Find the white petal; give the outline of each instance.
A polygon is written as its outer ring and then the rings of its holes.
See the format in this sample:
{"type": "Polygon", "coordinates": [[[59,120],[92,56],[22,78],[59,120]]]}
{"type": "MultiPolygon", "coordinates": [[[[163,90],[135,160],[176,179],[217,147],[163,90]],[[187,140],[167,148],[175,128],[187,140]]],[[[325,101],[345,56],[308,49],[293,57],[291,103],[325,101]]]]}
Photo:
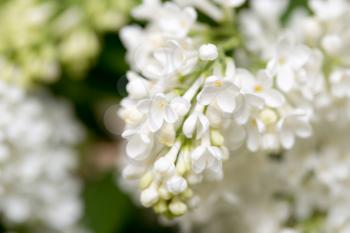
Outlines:
{"type": "Polygon", "coordinates": [[[222,172],[223,174],[222,167],[222,162],[223,161],[212,158],[210,158],[207,162],[207,169],[208,169],[213,173],[214,177],[214,178],[219,179],[222,177],[222,172]]]}
{"type": "Polygon", "coordinates": [[[238,95],[237,98],[236,109],[234,113],[234,117],[237,123],[242,125],[246,123],[248,121],[249,117],[249,110],[246,98],[242,95],[238,95]]]}
{"type": "Polygon", "coordinates": [[[203,172],[205,168],[206,164],[205,158],[204,154],[206,149],[204,146],[199,146],[191,153],[192,163],[192,168],[194,172],[198,174],[199,173],[203,172]]]}
{"type": "Polygon", "coordinates": [[[198,102],[202,104],[203,105],[208,105],[212,102],[215,97],[215,96],[217,93],[217,88],[211,87],[204,87],[202,91],[201,91],[197,97],[198,102]]]}
{"type": "Polygon", "coordinates": [[[264,106],[264,100],[259,96],[252,94],[247,94],[245,95],[247,103],[250,105],[256,107],[254,108],[262,109],[264,106]]]}
{"type": "Polygon", "coordinates": [[[279,68],[277,76],[277,84],[280,89],[286,92],[290,91],[293,88],[294,84],[294,75],[292,70],[288,66],[284,66],[279,68]]]}
{"type": "Polygon", "coordinates": [[[165,116],[165,121],[169,123],[174,123],[176,122],[178,118],[175,112],[171,107],[167,107],[165,110],[165,113],[164,118],[165,116]]]}
{"type": "Polygon", "coordinates": [[[262,84],[261,85],[264,89],[269,88],[271,88],[273,84],[273,79],[269,73],[267,72],[269,71],[264,70],[263,71],[259,71],[256,78],[258,83],[262,84]]]}
{"type": "Polygon", "coordinates": [[[216,0],[216,2],[218,2],[224,5],[224,6],[231,7],[238,7],[242,5],[247,0],[216,0]]]}
{"type": "Polygon", "coordinates": [[[139,133],[140,138],[146,143],[151,143],[152,141],[152,137],[151,139],[150,134],[144,133],[139,133]]]}
{"type": "Polygon", "coordinates": [[[200,123],[200,128],[199,126],[198,134],[197,138],[202,138],[203,134],[209,129],[209,122],[208,118],[203,115],[204,114],[199,114],[198,118],[200,123]]]}
{"type": "Polygon", "coordinates": [[[244,91],[249,92],[254,87],[256,83],[256,79],[254,75],[252,73],[245,69],[240,69],[237,69],[235,79],[235,84],[244,90],[244,91]]]}
{"type": "Polygon", "coordinates": [[[204,153],[206,148],[204,146],[200,146],[198,147],[192,151],[191,156],[192,160],[194,160],[194,161],[198,160],[202,157],[204,153]]]}
{"type": "Polygon", "coordinates": [[[271,89],[267,89],[269,90],[265,90],[261,95],[264,99],[267,105],[274,108],[279,107],[283,104],[285,100],[284,97],[279,91],[271,89]]]}
{"type": "Polygon", "coordinates": [[[234,150],[238,148],[242,143],[246,136],[246,132],[243,127],[234,123],[232,123],[232,125],[228,128],[227,133],[227,138],[225,138],[226,142],[227,145],[229,149],[234,150]]]}
{"type": "Polygon", "coordinates": [[[136,160],[140,160],[144,159],[148,156],[147,152],[150,147],[150,144],[145,143],[138,135],[136,135],[130,139],[127,144],[126,151],[129,158],[136,160]]]}
{"type": "Polygon", "coordinates": [[[203,172],[205,170],[206,166],[206,162],[204,158],[201,158],[195,161],[192,161],[192,168],[194,172],[194,173],[198,174],[203,172]]]}
{"type": "Polygon", "coordinates": [[[142,100],[138,102],[137,107],[140,112],[147,114],[150,110],[152,104],[152,100],[146,99],[147,100],[142,100]]]}
{"type": "Polygon", "coordinates": [[[121,136],[124,138],[127,138],[132,136],[138,132],[136,129],[126,129],[122,134],[121,136]]]}
{"type": "Polygon", "coordinates": [[[296,128],[295,131],[298,136],[302,138],[304,138],[308,137],[312,134],[312,130],[311,126],[306,122],[300,121],[296,124],[296,128]]]}
{"type": "Polygon", "coordinates": [[[248,131],[247,146],[250,151],[254,152],[258,150],[260,142],[260,136],[258,131],[257,130],[257,129],[252,126],[250,127],[249,127],[248,131]]]}
{"type": "Polygon", "coordinates": [[[175,97],[171,102],[171,108],[180,116],[181,116],[185,115],[188,111],[190,107],[190,103],[186,99],[179,97],[175,97]]]}
{"type": "Polygon", "coordinates": [[[262,142],[265,149],[274,150],[277,148],[278,148],[279,144],[278,137],[276,137],[276,134],[270,133],[265,135],[264,135],[262,139],[262,142]]]}
{"type": "Polygon", "coordinates": [[[228,63],[227,61],[226,66],[225,76],[229,78],[233,78],[235,76],[236,70],[235,64],[233,60],[232,59],[228,59],[228,63]]]}
{"type": "MultiPolygon", "coordinates": [[[[219,80],[223,80],[220,78],[218,77],[220,76],[211,75],[213,76],[211,76],[207,78],[205,83],[207,84],[205,85],[213,85],[213,83],[219,80]]],[[[222,72],[217,72],[220,73],[222,72]]]]}
{"type": "Polygon", "coordinates": [[[196,126],[197,120],[197,115],[194,113],[192,113],[185,121],[183,127],[183,131],[184,135],[188,138],[192,138],[194,130],[196,126]]]}
{"type": "Polygon", "coordinates": [[[223,92],[218,94],[217,99],[217,103],[220,108],[223,112],[230,113],[232,113],[234,110],[236,106],[236,102],[235,100],[236,94],[234,91],[230,90],[226,90],[223,92]]]}
{"type": "Polygon", "coordinates": [[[217,160],[222,160],[223,158],[223,156],[220,149],[218,147],[212,146],[210,146],[207,148],[211,155],[213,157],[217,160]]]}
{"type": "Polygon", "coordinates": [[[290,149],[294,144],[295,138],[291,130],[285,129],[283,131],[282,129],[281,136],[281,140],[282,146],[286,149],[290,149]]]}
{"type": "Polygon", "coordinates": [[[163,112],[159,110],[155,109],[157,108],[152,108],[149,115],[148,121],[150,129],[152,132],[156,132],[157,131],[162,127],[164,119],[163,118],[163,112]]]}

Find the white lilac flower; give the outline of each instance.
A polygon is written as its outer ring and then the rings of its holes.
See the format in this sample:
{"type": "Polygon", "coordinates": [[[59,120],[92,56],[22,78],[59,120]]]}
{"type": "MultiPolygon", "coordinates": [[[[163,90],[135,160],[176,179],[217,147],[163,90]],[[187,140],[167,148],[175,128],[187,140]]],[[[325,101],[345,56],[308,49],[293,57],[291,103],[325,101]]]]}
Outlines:
{"type": "Polygon", "coordinates": [[[311,8],[315,13],[315,14],[323,20],[333,19],[338,17],[345,13],[348,9],[349,8],[349,4],[347,1],[343,0],[337,0],[333,1],[327,0],[309,0],[309,4],[311,8]]]}
{"type": "Polygon", "coordinates": [[[187,113],[189,107],[189,103],[184,99],[180,97],[173,98],[170,102],[165,96],[161,94],[157,94],[151,99],[147,99],[142,101],[138,103],[138,107],[140,111],[147,115],[147,121],[149,128],[152,132],[156,132],[162,127],[164,122],[170,123],[170,124],[174,123],[178,121],[180,117],[187,113]]]}
{"type": "Polygon", "coordinates": [[[224,78],[215,76],[211,76],[207,78],[207,79],[202,91],[199,94],[197,98],[199,103],[203,105],[211,105],[209,104],[215,105],[222,111],[227,113],[231,113],[235,110],[236,104],[236,99],[239,94],[239,90],[233,82],[233,80],[229,78],[224,78]]]}
{"type": "Polygon", "coordinates": [[[302,35],[303,40],[313,47],[320,48],[333,60],[338,60],[344,65],[350,65],[349,48],[349,39],[350,31],[346,24],[349,19],[349,13],[350,5],[348,1],[340,0],[333,1],[325,0],[321,0],[319,1],[315,0],[313,1],[309,1],[309,5],[314,14],[314,15],[301,19],[299,23],[302,27],[292,29],[297,33],[302,35]]]}
{"type": "Polygon", "coordinates": [[[216,177],[222,177],[222,161],[224,160],[225,156],[224,151],[223,151],[218,147],[213,145],[208,141],[208,137],[204,135],[203,140],[203,142],[196,148],[192,151],[191,155],[193,172],[197,174],[204,173],[202,172],[207,171],[211,173],[211,176],[216,177]]]}
{"type": "Polygon", "coordinates": [[[273,54],[277,41],[283,31],[282,25],[279,19],[284,13],[288,5],[289,0],[253,0],[249,2],[252,6],[248,9],[243,11],[239,14],[239,25],[243,35],[246,41],[246,45],[250,51],[255,53],[265,59],[269,59],[273,54]]]}
{"type": "Polygon", "coordinates": [[[55,100],[43,93],[41,94],[27,93],[16,87],[0,81],[0,107],[2,115],[0,122],[0,132],[1,136],[0,147],[1,154],[0,195],[0,210],[5,224],[14,225],[23,225],[34,231],[47,229],[47,232],[79,232],[79,221],[82,216],[82,203],[80,199],[81,182],[71,174],[78,167],[78,161],[76,145],[83,139],[83,132],[78,123],[73,120],[71,111],[66,103],[55,100]]]}
{"type": "Polygon", "coordinates": [[[271,73],[276,75],[276,79],[278,87],[284,92],[288,92],[294,88],[296,77],[298,72],[303,69],[303,67],[307,62],[309,58],[308,48],[302,45],[296,45],[291,41],[289,36],[285,38],[281,39],[276,50],[275,54],[269,63],[269,69],[271,73]]]}
{"type": "Polygon", "coordinates": [[[159,28],[162,32],[171,37],[180,38],[186,36],[188,32],[191,28],[196,20],[197,16],[196,12],[192,7],[187,7],[183,9],[173,3],[165,3],[162,8],[158,15],[155,15],[156,19],[154,21],[155,27],[159,28]]]}
{"type": "Polygon", "coordinates": [[[308,0],[312,13],[306,14],[306,9],[285,15],[289,1],[265,0],[255,0],[240,8],[245,1],[176,0],[164,4],[159,1],[148,0],[135,10],[136,16],[149,21],[145,27],[131,26],[124,28],[120,34],[127,49],[127,57],[132,70],[128,74],[129,83],[127,89],[129,96],[122,101],[120,115],[126,124],[124,133],[128,158],[122,161],[123,173],[121,184],[147,207],[153,208],[155,212],[179,224],[184,231],[195,232],[299,233],[309,231],[331,233],[348,231],[350,226],[349,203],[349,147],[348,143],[350,118],[349,79],[350,50],[349,3],[344,0],[308,0]],[[195,16],[194,10],[191,6],[214,20],[195,16]],[[280,19],[284,16],[288,17],[283,24],[280,19]],[[157,14],[149,14],[153,9],[157,14]]]}
{"type": "Polygon", "coordinates": [[[273,108],[277,108],[281,106],[285,103],[285,98],[281,92],[273,88],[273,78],[269,76],[266,72],[263,71],[258,73],[256,77],[255,77],[245,69],[237,70],[236,79],[235,83],[240,87],[243,92],[252,94],[258,97],[262,98],[266,105],[273,108]]]}

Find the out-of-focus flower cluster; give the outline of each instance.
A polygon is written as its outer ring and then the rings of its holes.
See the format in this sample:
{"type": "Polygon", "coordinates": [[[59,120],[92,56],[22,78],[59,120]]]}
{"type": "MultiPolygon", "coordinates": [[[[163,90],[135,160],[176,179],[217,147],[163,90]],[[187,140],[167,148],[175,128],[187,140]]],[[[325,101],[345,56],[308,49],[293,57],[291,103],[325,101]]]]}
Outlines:
{"type": "Polygon", "coordinates": [[[127,58],[132,69],[127,74],[129,82],[127,86],[128,96],[121,103],[120,115],[127,125],[123,134],[127,142],[121,182],[124,187],[134,193],[143,206],[153,208],[155,212],[169,219],[174,219],[187,231],[195,229],[201,232],[250,232],[254,233],[335,232],[350,232],[349,197],[350,159],[348,142],[350,117],[350,63],[350,28],[348,24],[350,15],[350,3],[346,0],[308,0],[310,14],[305,8],[286,13],[288,0],[254,0],[250,1],[238,0],[168,1],[146,0],[132,11],[136,19],[149,21],[145,27],[133,25],[121,29],[121,37],[128,51],[127,58]],[[282,23],[281,18],[286,16],[288,21],[282,23]]]}
{"type": "Polygon", "coordinates": [[[80,197],[80,181],[74,177],[78,164],[78,152],[76,147],[84,137],[84,132],[78,123],[73,119],[71,110],[65,102],[54,100],[45,93],[28,93],[16,87],[0,81],[0,110],[1,114],[0,125],[0,209],[2,220],[11,230],[24,226],[32,232],[66,232],[76,233],[85,231],[79,224],[83,209],[80,197]]]}
{"type": "Polygon", "coordinates": [[[99,0],[91,0],[87,1],[83,0],[76,1],[68,0],[60,1],[50,0],[46,1],[34,0],[13,0],[0,2],[0,61],[1,79],[23,85],[28,85],[35,81],[51,82],[56,80],[63,71],[70,73],[75,77],[82,77],[94,60],[100,48],[99,36],[104,32],[109,31],[116,31],[126,20],[128,10],[132,5],[134,1],[112,0],[101,1],[99,0]]]}

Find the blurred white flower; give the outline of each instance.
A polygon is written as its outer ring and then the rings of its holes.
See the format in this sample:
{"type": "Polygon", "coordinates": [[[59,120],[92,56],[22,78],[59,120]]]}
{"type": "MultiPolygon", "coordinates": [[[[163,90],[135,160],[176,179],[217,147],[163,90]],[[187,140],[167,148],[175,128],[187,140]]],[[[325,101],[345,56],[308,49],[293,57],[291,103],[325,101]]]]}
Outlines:
{"type": "Polygon", "coordinates": [[[245,0],[214,0],[217,2],[227,7],[238,7],[242,5],[247,1],[245,0]]]}
{"type": "Polygon", "coordinates": [[[67,104],[53,99],[45,94],[29,94],[16,87],[0,81],[0,110],[3,116],[0,122],[1,173],[0,178],[0,211],[3,215],[4,221],[11,225],[25,225],[31,228],[56,232],[68,232],[80,228],[79,221],[82,216],[82,203],[80,199],[81,182],[71,174],[78,166],[78,158],[75,146],[82,141],[84,134],[79,124],[73,119],[71,110],[67,104]]]}

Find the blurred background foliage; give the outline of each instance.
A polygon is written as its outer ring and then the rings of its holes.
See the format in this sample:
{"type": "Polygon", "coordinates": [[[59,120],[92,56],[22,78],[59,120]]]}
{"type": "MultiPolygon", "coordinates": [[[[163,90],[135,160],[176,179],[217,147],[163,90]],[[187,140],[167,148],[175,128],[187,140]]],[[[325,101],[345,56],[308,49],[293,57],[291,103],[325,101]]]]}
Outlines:
{"type": "MultiPolygon", "coordinates": [[[[115,134],[111,134],[105,127],[105,114],[109,107],[118,103],[120,99],[126,95],[125,89],[126,79],[125,74],[128,68],[125,59],[125,51],[118,37],[117,30],[113,30],[102,34],[100,38],[100,51],[92,64],[88,69],[84,78],[74,78],[74,74],[63,70],[56,82],[48,84],[49,88],[55,95],[67,98],[74,106],[78,117],[89,132],[89,142],[83,150],[84,155],[80,173],[84,180],[84,188],[83,197],[85,205],[85,215],[83,220],[86,225],[92,229],[94,233],[128,233],[151,232],[155,233],[168,232],[175,232],[174,228],[163,227],[158,224],[156,218],[148,211],[135,206],[130,198],[119,189],[117,185],[117,174],[115,174],[115,163],[119,156],[116,152],[118,147],[119,136],[115,134]]],[[[299,6],[306,6],[306,0],[292,0],[289,9],[284,18],[288,17],[289,13],[295,8],[299,6]]],[[[59,1],[62,7],[74,1],[65,1],[59,1]]]]}

